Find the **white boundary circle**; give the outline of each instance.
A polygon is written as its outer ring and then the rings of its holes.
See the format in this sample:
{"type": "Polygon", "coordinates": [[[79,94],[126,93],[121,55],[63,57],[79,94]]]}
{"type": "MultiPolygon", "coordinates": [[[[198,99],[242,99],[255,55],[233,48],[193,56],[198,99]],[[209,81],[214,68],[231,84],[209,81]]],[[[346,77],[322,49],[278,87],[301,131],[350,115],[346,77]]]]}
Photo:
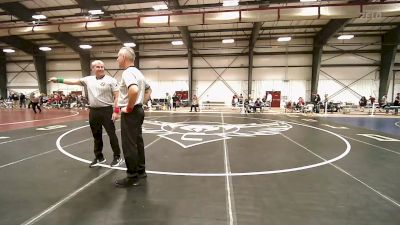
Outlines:
{"type": "Polygon", "coordinates": [[[33,122],[39,122],[41,121],[52,120],[66,118],[75,116],[79,115],[79,112],[77,111],[72,111],[72,113],[74,114],[65,116],[52,118],[37,120],[24,121],[16,122],[6,123],[0,124],[0,126],[7,125],[17,124],[33,122]]]}
{"type": "MultiPolygon", "coordinates": [[[[346,139],[339,135],[335,133],[321,128],[315,127],[305,124],[297,123],[293,122],[281,121],[286,123],[295,124],[301,126],[307,127],[325,132],[335,136],[342,140],[346,145],[346,149],[343,153],[336,157],[322,162],[305,166],[297,167],[286,169],[275,170],[265,171],[247,172],[233,173],[192,173],[176,172],[154,171],[146,170],[147,173],[154,174],[164,175],[185,176],[191,176],[212,177],[235,176],[246,176],[263,175],[272,174],[285,173],[304,170],[321,166],[332,163],[343,158],[349,153],[351,149],[351,145],[346,139]]],[[[63,134],[57,139],[56,144],[59,151],[71,158],[85,163],[90,164],[91,161],[81,158],[71,154],[63,149],[60,143],[62,138],[70,133],[83,128],[90,126],[88,125],[75,128],[63,134]]],[[[230,118],[244,118],[257,120],[280,121],[276,120],[257,118],[239,117],[233,116],[224,116],[230,118]]],[[[109,165],[101,164],[98,166],[102,167],[121,170],[127,170],[123,167],[110,167],[109,165]]],[[[161,116],[157,118],[170,117],[170,115],[166,116],[161,116]]],[[[215,118],[215,116],[204,116],[207,117],[211,117],[215,118]]],[[[187,117],[187,115],[183,116],[177,116],[180,117],[187,117]]]]}

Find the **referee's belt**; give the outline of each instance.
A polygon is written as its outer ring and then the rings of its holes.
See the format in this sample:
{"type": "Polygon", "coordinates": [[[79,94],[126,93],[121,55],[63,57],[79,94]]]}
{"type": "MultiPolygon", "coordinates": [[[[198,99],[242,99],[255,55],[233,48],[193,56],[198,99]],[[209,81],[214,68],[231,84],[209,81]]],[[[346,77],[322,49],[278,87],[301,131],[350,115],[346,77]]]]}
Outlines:
{"type": "Polygon", "coordinates": [[[94,110],[100,110],[111,109],[109,108],[113,109],[112,108],[111,104],[110,106],[98,107],[89,107],[89,109],[94,110]]]}

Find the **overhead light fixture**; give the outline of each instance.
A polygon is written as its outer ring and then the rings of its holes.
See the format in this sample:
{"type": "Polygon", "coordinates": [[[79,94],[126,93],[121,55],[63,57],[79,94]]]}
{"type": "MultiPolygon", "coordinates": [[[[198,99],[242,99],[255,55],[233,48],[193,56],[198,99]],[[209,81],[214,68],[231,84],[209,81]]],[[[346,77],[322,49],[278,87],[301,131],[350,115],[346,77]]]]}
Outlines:
{"type": "Polygon", "coordinates": [[[336,39],[342,40],[346,40],[354,38],[354,35],[341,35],[336,39]]]}
{"type": "Polygon", "coordinates": [[[222,43],[226,44],[230,43],[234,43],[236,41],[233,39],[224,39],[223,38],[222,43]]]}
{"type": "Polygon", "coordinates": [[[136,45],[136,44],[132,42],[129,42],[122,44],[126,47],[135,47],[136,45]]]}
{"type": "Polygon", "coordinates": [[[152,6],[154,10],[158,11],[159,10],[164,10],[168,9],[168,6],[165,4],[157,4],[159,5],[154,5],[152,6]]]}
{"type": "Polygon", "coordinates": [[[85,45],[79,45],[80,48],[85,49],[91,49],[92,47],[93,46],[89,45],[83,44],[85,45]]]}
{"type": "Polygon", "coordinates": [[[3,49],[3,52],[8,53],[13,53],[16,51],[12,49],[3,49]]]}
{"type": "Polygon", "coordinates": [[[224,0],[223,2],[223,6],[225,7],[238,6],[239,4],[239,0],[224,0]]]}
{"type": "Polygon", "coordinates": [[[101,15],[105,13],[101,10],[89,10],[88,13],[92,15],[101,15]]]}
{"type": "Polygon", "coordinates": [[[300,2],[316,2],[318,0],[300,0],[300,2]]]}
{"type": "Polygon", "coordinates": [[[291,37],[280,37],[276,40],[279,42],[287,42],[291,40],[291,37]]]}
{"type": "Polygon", "coordinates": [[[39,47],[39,50],[44,51],[50,51],[53,50],[49,47],[46,47],[42,46],[44,47],[39,47]]]}
{"type": "Polygon", "coordinates": [[[174,45],[183,45],[183,41],[181,40],[176,40],[171,42],[173,46],[174,45]]]}
{"type": "Polygon", "coordinates": [[[32,15],[32,18],[38,20],[44,19],[48,18],[44,15],[40,14],[41,15],[32,15]]]}

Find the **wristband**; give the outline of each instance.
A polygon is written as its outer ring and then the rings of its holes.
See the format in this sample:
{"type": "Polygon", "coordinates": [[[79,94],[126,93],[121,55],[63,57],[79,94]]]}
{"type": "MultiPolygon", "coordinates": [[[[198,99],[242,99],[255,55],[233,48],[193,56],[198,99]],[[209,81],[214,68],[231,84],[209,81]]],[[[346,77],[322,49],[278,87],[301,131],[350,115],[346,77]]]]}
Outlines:
{"type": "Polygon", "coordinates": [[[119,107],[115,107],[114,110],[115,113],[119,113],[120,112],[120,108],[119,107]]]}
{"type": "Polygon", "coordinates": [[[57,78],[57,83],[64,83],[64,78],[57,78]]]}
{"type": "Polygon", "coordinates": [[[130,108],[126,107],[126,112],[128,113],[132,112],[133,108],[130,108]]]}

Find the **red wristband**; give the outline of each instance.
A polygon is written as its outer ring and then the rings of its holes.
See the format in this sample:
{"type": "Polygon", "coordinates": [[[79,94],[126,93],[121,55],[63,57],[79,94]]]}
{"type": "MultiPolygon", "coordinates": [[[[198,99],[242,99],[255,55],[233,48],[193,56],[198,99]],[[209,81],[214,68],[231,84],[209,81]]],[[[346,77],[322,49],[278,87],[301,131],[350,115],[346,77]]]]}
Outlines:
{"type": "Polygon", "coordinates": [[[120,112],[120,108],[119,107],[115,107],[114,110],[115,113],[119,113],[120,112]]]}
{"type": "Polygon", "coordinates": [[[128,113],[132,112],[133,108],[130,108],[126,107],[126,112],[128,113]]]}

